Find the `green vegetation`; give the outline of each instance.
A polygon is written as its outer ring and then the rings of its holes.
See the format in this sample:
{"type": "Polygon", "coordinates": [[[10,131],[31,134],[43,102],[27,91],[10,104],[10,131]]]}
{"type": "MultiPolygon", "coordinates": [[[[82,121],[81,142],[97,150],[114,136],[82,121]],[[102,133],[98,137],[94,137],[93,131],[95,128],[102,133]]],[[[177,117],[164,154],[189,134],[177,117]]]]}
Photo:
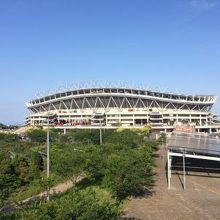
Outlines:
{"type": "Polygon", "coordinates": [[[0,155],[0,206],[10,203],[13,201],[18,201],[44,191],[48,192],[52,185],[69,180],[73,182],[73,187],[64,193],[56,194],[51,195],[51,199],[48,203],[43,197],[39,200],[12,212],[0,214],[0,219],[117,219],[124,201],[131,196],[141,195],[144,191],[146,187],[151,187],[153,183],[153,179],[154,153],[157,149],[158,145],[163,142],[165,137],[163,136],[157,141],[152,141],[148,140],[149,128],[139,130],[119,129],[115,131],[111,130],[103,130],[103,145],[99,145],[99,130],[71,130],[66,135],[62,134],[57,130],[50,130],[50,137],[51,145],[50,149],[51,159],[51,178],[47,180],[45,175],[46,161],[44,155],[46,152],[46,131],[39,129],[29,130],[26,134],[26,140],[19,140],[16,136],[6,135],[0,136],[0,144],[1,148],[0,155]]]}
{"type": "Polygon", "coordinates": [[[15,125],[10,125],[8,126],[2,123],[0,123],[0,130],[3,129],[15,129],[19,127],[15,125]]]}
{"type": "Polygon", "coordinates": [[[0,124],[0,129],[4,129],[8,127],[7,126],[1,123],[0,124]]]}

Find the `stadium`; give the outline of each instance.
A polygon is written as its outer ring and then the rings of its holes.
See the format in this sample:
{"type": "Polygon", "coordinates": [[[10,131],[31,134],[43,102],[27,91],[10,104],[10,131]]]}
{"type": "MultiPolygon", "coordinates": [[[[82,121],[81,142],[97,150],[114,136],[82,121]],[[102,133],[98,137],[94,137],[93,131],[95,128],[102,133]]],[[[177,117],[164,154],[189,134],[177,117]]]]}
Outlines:
{"type": "Polygon", "coordinates": [[[54,120],[50,125],[59,128],[95,128],[101,126],[106,128],[129,127],[138,127],[151,126],[152,129],[163,132],[171,132],[176,129],[184,130],[188,131],[214,133],[220,132],[220,121],[217,116],[213,115],[211,112],[212,107],[216,101],[217,96],[209,95],[186,95],[140,89],[135,89],[127,87],[92,87],[88,88],[81,88],[58,92],[38,98],[32,100],[25,104],[30,111],[30,115],[26,119],[26,124],[30,126],[46,126],[49,117],[53,114],[54,120]]]}

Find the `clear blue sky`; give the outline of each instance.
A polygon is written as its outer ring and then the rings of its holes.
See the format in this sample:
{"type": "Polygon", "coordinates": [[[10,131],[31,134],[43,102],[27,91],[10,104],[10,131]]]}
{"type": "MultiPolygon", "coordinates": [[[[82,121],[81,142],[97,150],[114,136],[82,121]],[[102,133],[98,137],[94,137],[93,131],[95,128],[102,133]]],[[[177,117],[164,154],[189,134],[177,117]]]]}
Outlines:
{"type": "MultiPolygon", "coordinates": [[[[214,0],[86,0],[9,0],[0,2],[0,77],[1,81],[0,88],[0,121],[7,124],[24,123],[24,117],[28,112],[25,106],[25,102],[35,97],[38,92],[43,93],[47,91],[55,90],[64,85],[97,80],[101,82],[109,81],[116,82],[122,81],[154,87],[168,88],[172,91],[178,90],[183,93],[191,94],[214,94],[220,97],[220,0],[214,0]]],[[[220,113],[220,98],[213,110],[220,113]]]]}

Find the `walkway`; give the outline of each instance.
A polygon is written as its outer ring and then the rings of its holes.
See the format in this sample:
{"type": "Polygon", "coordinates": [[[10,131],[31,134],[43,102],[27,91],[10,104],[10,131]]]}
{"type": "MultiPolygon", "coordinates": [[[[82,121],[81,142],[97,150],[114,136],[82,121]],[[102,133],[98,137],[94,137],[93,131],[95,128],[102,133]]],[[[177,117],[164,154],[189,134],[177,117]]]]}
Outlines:
{"type": "MultiPolygon", "coordinates": [[[[50,194],[66,192],[65,191],[73,187],[73,185],[72,181],[68,180],[68,181],[59,184],[51,188],[50,193],[50,194]]],[[[46,191],[39,194],[35,195],[20,202],[21,205],[27,204],[33,201],[38,200],[43,197],[45,197],[47,196],[47,192],[46,191]]],[[[3,212],[12,211],[18,208],[18,205],[14,203],[7,205],[1,208],[0,207],[0,212],[3,212]]]]}
{"type": "Polygon", "coordinates": [[[166,159],[166,152],[164,147],[159,150],[160,155],[157,160],[157,164],[158,166],[156,170],[157,174],[153,195],[149,197],[139,198],[132,199],[127,206],[124,211],[123,219],[128,219],[155,220],[159,219],[160,220],[195,220],[220,219],[220,211],[219,207],[220,203],[220,176],[212,174],[212,178],[208,173],[204,173],[200,176],[186,176],[186,190],[184,191],[181,183],[182,175],[178,174],[172,175],[172,179],[171,190],[167,190],[166,169],[165,171],[166,159]]]}

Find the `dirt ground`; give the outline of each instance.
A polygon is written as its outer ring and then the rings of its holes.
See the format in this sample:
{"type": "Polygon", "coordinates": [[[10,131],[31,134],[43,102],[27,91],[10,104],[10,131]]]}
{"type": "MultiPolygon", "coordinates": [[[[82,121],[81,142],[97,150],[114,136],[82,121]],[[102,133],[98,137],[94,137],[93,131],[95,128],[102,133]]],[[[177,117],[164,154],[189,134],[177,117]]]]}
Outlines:
{"type": "Polygon", "coordinates": [[[157,166],[156,171],[157,175],[155,179],[155,187],[153,188],[152,195],[139,198],[132,199],[124,210],[122,217],[122,219],[158,220],[180,220],[184,219],[191,220],[195,220],[220,219],[220,174],[207,173],[187,172],[186,181],[186,189],[183,191],[181,172],[173,171],[171,181],[171,189],[167,190],[166,168],[165,170],[166,162],[166,150],[164,145],[159,152],[159,156],[157,159],[157,166]]]}

